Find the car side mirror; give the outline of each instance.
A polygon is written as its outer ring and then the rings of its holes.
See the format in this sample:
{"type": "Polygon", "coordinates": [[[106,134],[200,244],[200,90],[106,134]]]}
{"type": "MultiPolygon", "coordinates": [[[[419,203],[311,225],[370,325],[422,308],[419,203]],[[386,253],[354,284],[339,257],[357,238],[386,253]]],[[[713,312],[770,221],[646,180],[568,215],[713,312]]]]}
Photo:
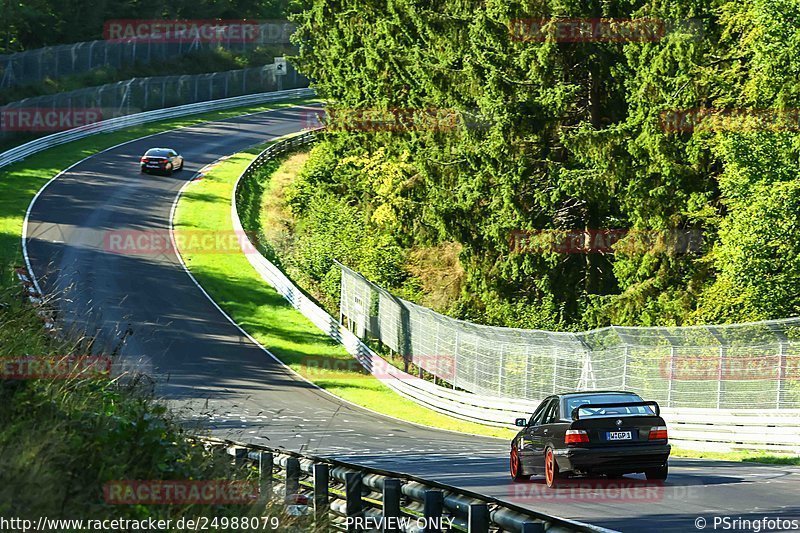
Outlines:
{"type": "Polygon", "coordinates": [[[518,418],[516,419],[515,420],[515,426],[520,427],[525,427],[529,424],[527,424],[527,419],[523,418],[518,418]]]}

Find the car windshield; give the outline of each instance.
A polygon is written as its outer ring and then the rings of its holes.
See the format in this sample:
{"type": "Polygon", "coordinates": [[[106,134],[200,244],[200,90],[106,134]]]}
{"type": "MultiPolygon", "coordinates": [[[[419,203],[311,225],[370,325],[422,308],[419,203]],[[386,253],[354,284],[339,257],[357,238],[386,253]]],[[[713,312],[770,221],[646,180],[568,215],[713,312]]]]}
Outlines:
{"type": "MultiPolygon", "coordinates": [[[[632,394],[586,394],[588,395],[574,396],[565,399],[567,416],[571,416],[572,410],[580,406],[592,404],[609,404],[639,402],[643,401],[638,395],[632,394]]],[[[602,408],[594,409],[590,407],[585,407],[580,410],[580,418],[641,414],[642,415],[653,415],[655,414],[652,408],[648,406],[639,406],[621,407],[602,408]]]]}
{"type": "Polygon", "coordinates": [[[158,157],[167,157],[169,152],[169,150],[163,149],[149,149],[145,154],[145,156],[158,157]]]}

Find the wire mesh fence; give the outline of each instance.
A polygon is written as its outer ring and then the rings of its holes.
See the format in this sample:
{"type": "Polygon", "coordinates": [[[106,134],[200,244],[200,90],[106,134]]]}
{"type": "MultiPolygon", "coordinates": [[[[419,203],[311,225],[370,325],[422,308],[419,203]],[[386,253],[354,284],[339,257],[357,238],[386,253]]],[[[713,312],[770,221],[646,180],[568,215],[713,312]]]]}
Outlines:
{"type": "Polygon", "coordinates": [[[480,325],[454,319],[396,297],[342,265],[340,311],[345,323],[359,336],[376,339],[417,366],[457,387],[474,393],[518,399],[539,400],[550,394],[588,389],[633,391],[666,407],[789,409],[800,408],[800,318],[743,324],[677,327],[610,327],[577,333],[528,330],[480,325]]]}
{"type": "Polygon", "coordinates": [[[92,122],[145,111],[225,98],[279,90],[307,87],[309,81],[290,64],[282,62],[259,67],[205,74],[139,78],[57,94],[33,97],[8,104],[0,108],[0,140],[8,140],[17,135],[48,131],[55,131],[83,125],[76,123],[91,114],[92,122]],[[286,73],[278,74],[278,66],[286,73]]]}
{"type": "Polygon", "coordinates": [[[294,24],[284,21],[259,24],[254,38],[249,40],[230,38],[211,41],[204,40],[196,35],[179,36],[167,42],[155,42],[151,39],[101,40],[54,46],[0,56],[0,89],[30,84],[48,78],[53,79],[85,72],[103,66],[118,68],[138,63],[142,64],[176,58],[191,52],[205,49],[220,48],[233,51],[245,51],[267,45],[286,45],[295,28],[294,24]]]}

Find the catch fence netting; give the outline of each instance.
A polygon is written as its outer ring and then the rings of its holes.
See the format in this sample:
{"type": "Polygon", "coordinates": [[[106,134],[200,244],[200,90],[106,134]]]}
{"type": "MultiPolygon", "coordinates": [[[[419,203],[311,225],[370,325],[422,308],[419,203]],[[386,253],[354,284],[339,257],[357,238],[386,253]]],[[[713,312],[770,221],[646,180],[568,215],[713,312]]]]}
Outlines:
{"type": "Polygon", "coordinates": [[[373,338],[428,372],[459,388],[478,394],[518,399],[539,400],[550,394],[584,389],[633,391],[666,407],[687,407],[729,409],[777,409],[800,408],[800,318],[743,324],[677,327],[611,327],[576,333],[485,326],[454,319],[394,296],[349,268],[342,266],[340,314],[359,336],[373,338]]]}
{"type": "Polygon", "coordinates": [[[32,84],[48,78],[52,79],[84,73],[100,67],[119,68],[136,64],[145,64],[173,59],[192,52],[215,48],[221,48],[235,52],[242,52],[269,45],[288,45],[290,36],[297,27],[291,22],[277,21],[257,25],[259,29],[252,40],[238,39],[228,37],[217,40],[204,40],[197,35],[181,35],[167,42],[157,42],[152,39],[100,40],[45,47],[11,54],[0,55],[0,89],[32,84]]]}
{"type": "Polygon", "coordinates": [[[308,80],[289,63],[279,64],[286,74],[277,74],[277,63],[264,66],[205,74],[138,78],[56,94],[33,97],[0,106],[0,140],[11,139],[22,134],[37,134],[62,130],[82,125],[81,121],[92,122],[151,110],[225,98],[281,90],[308,87],[308,80]]]}

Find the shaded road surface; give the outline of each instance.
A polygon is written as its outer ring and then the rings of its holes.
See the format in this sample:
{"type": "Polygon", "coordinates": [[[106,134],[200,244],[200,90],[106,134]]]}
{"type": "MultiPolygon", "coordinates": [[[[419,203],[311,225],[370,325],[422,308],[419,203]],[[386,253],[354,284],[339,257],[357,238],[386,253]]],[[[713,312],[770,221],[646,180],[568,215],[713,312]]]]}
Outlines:
{"type": "Polygon", "coordinates": [[[61,308],[74,328],[98,334],[99,343],[111,351],[127,329],[129,334],[121,352],[127,364],[136,365],[158,379],[160,393],[180,408],[185,419],[210,426],[217,435],[345,459],[423,476],[486,493],[547,512],[626,531],[657,530],[693,531],[696,516],[727,515],[764,515],[800,516],[800,476],[798,468],[673,460],[670,480],[662,487],[646,487],[644,481],[628,478],[622,491],[614,487],[582,489],[579,482],[554,492],[543,490],[541,481],[512,485],[507,474],[507,445],[502,441],[428,429],[376,415],[344,403],[295,378],[231,325],[193,284],[170,249],[154,254],[124,254],[112,252],[112,236],[141,231],[155,239],[168,237],[170,209],[180,188],[200,167],[259,142],[303,129],[308,108],[294,107],[190,127],[125,144],[85,160],[48,186],[32,208],[28,229],[28,250],[34,272],[42,281],[45,292],[62,294],[61,308]],[[138,171],[139,156],[155,145],[175,148],[186,157],[186,169],[171,176],[141,176],[138,171]]]}

